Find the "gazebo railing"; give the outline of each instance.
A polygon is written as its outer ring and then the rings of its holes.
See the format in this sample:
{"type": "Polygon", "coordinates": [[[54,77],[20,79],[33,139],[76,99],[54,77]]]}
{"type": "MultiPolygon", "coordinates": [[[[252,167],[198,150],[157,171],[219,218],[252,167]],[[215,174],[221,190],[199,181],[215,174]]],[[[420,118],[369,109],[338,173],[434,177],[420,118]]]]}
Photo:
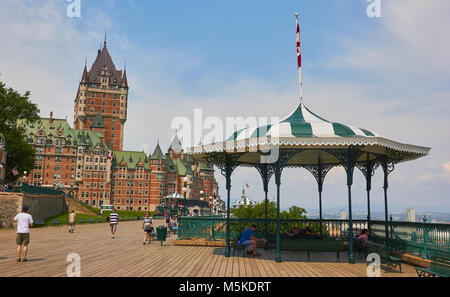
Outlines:
{"type": "MultiPolygon", "coordinates": [[[[424,258],[429,258],[436,254],[450,254],[450,224],[432,224],[424,222],[404,222],[392,220],[388,222],[389,234],[387,241],[385,234],[385,221],[371,221],[370,224],[372,234],[370,240],[388,245],[390,249],[412,254],[416,254],[424,258]]],[[[226,236],[226,218],[220,217],[183,217],[179,219],[179,239],[225,240],[226,236]]],[[[257,226],[256,237],[265,237],[276,234],[276,219],[268,219],[267,222],[263,219],[246,219],[230,218],[230,236],[231,240],[235,240],[243,230],[253,224],[257,226]]],[[[325,219],[322,222],[322,233],[324,237],[340,238],[348,241],[349,220],[325,219]]],[[[280,231],[288,231],[295,227],[299,229],[308,227],[314,230],[315,232],[320,233],[320,220],[304,219],[280,219],[280,231]]],[[[354,235],[359,234],[360,230],[369,228],[367,220],[352,220],[354,235]]]]}
{"type": "MultiPolygon", "coordinates": [[[[183,217],[179,219],[179,239],[194,239],[217,240],[226,239],[226,218],[220,217],[183,217]]],[[[230,218],[230,238],[233,240],[237,238],[243,230],[253,224],[257,226],[256,236],[260,237],[265,237],[276,234],[276,219],[268,219],[267,222],[263,219],[246,219],[230,218]]],[[[322,232],[323,236],[337,238],[344,238],[348,237],[349,224],[347,220],[322,220],[322,232]]],[[[280,219],[280,230],[286,232],[295,227],[299,229],[308,227],[320,234],[320,221],[307,219],[280,219]]],[[[353,220],[353,229],[355,234],[361,230],[367,228],[367,220],[353,220]]]]}
{"type": "MultiPolygon", "coordinates": [[[[389,222],[389,232],[388,245],[390,249],[400,251],[411,254],[417,254],[424,258],[429,258],[437,254],[450,254],[450,224],[441,224],[421,222],[410,222],[392,221],[389,222]]],[[[371,228],[372,232],[375,236],[374,240],[386,242],[385,233],[385,221],[371,221],[371,228]]]]}

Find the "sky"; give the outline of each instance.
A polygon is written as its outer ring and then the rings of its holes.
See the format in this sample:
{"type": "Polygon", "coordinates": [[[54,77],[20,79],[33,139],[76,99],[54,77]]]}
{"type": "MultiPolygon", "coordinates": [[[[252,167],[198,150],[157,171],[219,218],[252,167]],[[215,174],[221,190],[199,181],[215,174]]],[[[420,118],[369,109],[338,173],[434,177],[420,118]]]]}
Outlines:
{"type": "MultiPolygon", "coordinates": [[[[450,156],[449,151],[450,41],[448,37],[450,2],[446,0],[381,0],[381,18],[369,18],[366,12],[369,2],[365,0],[272,1],[238,0],[191,1],[115,0],[81,0],[81,17],[69,17],[65,11],[71,3],[64,0],[2,0],[0,6],[0,80],[20,92],[31,90],[31,100],[39,105],[41,116],[48,116],[51,110],[55,116],[73,122],[73,103],[86,58],[91,66],[107,31],[108,48],[118,69],[126,66],[130,91],[124,142],[124,149],[152,152],[158,140],[166,151],[174,131],[170,125],[174,118],[182,116],[193,119],[194,109],[202,109],[203,117],[285,117],[296,107],[298,100],[298,83],[296,59],[295,12],[300,14],[304,100],[307,107],[326,119],[372,130],[388,139],[432,148],[429,156],[414,161],[398,164],[390,176],[389,199],[390,211],[404,211],[410,207],[424,211],[450,212],[450,156]]],[[[304,169],[286,169],[282,175],[281,208],[298,205],[313,213],[318,209],[317,186],[311,174],[304,169]]],[[[326,177],[323,195],[324,210],[347,208],[347,189],[343,168],[335,168],[326,177]]],[[[247,195],[258,202],[263,200],[262,183],[255,169],[239,168],[232,175],[232,200],[238,200],[245,182],[249,184],[247,195]]],[[[361,173],[356,170],[353,191],[353,209],[361,211],[366,210],[365,182],[361,173]]],[[[374,178],[371,206],[374,211],[383,211],[382,173],[379,169],[374,178]]],[[[223,177],[216,171],[221,197],[226,197],[223,177]]],[[[271,180],[269,197],[275,197],[275,186],[271,180]]]]}

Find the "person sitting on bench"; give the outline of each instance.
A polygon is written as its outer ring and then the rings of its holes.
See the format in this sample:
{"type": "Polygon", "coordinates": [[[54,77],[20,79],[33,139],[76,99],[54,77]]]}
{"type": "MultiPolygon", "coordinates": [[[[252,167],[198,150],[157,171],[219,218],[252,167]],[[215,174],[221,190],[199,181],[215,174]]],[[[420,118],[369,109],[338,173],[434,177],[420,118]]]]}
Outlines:
{"type": "Polygon", "coordinates": [[[297,227],[293,227],[290,231],[286,232],[282,231],[280,231],[280,234],[284,234],[288,236],[290,238],[298,237],[299,235],[299,229],[297,227]]]}
{"type": "Polygon", "coordinates": [[[364,229],[359,236],[358,239],[361,243],[362,247],[365,249],[367,249],[367,242],[369,241],[368,239],[368,235],[369,233],[367,229],[364,229]]]}
{"type": "Polygon", "coordinates": [[[246,252],[249,253],[253,253],[253,255],[257,257],[261,255],[257,252],[257,248],[256,243],[259,241],[263,241],[263,239],[259,239],[254,236],[254,232],[255,232],[257,228],[254,224],[244,230],[241,235],[238,241],[238,244],[246,247],[246,252]]]}
{"type": "Polygon", "coordinates": [[[303,228],[299,230],[299,235],[304,238],[307,237],[320,237],[320,234],[315,232],[310,227],[306,227],[304,230],[303,228]]]}

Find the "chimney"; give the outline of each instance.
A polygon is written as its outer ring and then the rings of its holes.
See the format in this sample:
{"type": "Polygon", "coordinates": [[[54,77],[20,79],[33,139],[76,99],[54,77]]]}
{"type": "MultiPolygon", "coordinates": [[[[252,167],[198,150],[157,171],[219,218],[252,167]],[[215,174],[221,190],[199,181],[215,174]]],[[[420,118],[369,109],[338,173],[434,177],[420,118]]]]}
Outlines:
{"type": "Polygon", "coordinates": [[[49,120],[51,124],[53,120],[53,112],[50,112],[50,119],[49,120]]]}

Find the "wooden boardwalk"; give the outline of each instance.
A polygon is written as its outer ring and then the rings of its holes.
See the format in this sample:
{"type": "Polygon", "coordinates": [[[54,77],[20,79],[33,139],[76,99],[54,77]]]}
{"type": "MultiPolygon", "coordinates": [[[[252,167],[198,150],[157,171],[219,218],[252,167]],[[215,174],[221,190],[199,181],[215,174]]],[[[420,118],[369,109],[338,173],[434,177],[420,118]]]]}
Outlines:
{"type": "MultiPolygon", "coordinates": [[[[159,242],[154,242],[150,245],[142,245],[143,232],[141,228],[142,222],[120,222],[115,240],[111,238],[108,224],[104,223],[77,226],[74,234],[68,233],[68,227],[49,227],[32,229],[29,256],[29,262],[17,264],[16,259],[15,230],[0,230],[0,276],[66,276],[66,269],[69,264],[66,260],[69,253],[78,253],[81,258],[81,276],[138,276],[152,277],[169,276],[206,277],[212,276],[233,277],[299,277],[303,276],[312,277],[358,277],[366,276],[366,266],[361,259],[354,265],[346,263],[347,259],[345,252],[341,254],[342,263],[335,263],[335,253],[312,253],[311,262],[306,262],[306,253],[300,252],[282,252],[282,263],[274,263],[274,252],[261,251],[263,255],[259,258],[237,256],[228,258],[224,257],[224,248],[211,247],[177,246],[173,245],[174,236],[169,237],[162,247],[159,242]]],[[[395,277],[416,276],[414,267],[403,263],[403,273],[387,273],[382,272],[382,276],[395,277]]],[[[162,224],[162,221],[155,224],[162,224]]]]}

